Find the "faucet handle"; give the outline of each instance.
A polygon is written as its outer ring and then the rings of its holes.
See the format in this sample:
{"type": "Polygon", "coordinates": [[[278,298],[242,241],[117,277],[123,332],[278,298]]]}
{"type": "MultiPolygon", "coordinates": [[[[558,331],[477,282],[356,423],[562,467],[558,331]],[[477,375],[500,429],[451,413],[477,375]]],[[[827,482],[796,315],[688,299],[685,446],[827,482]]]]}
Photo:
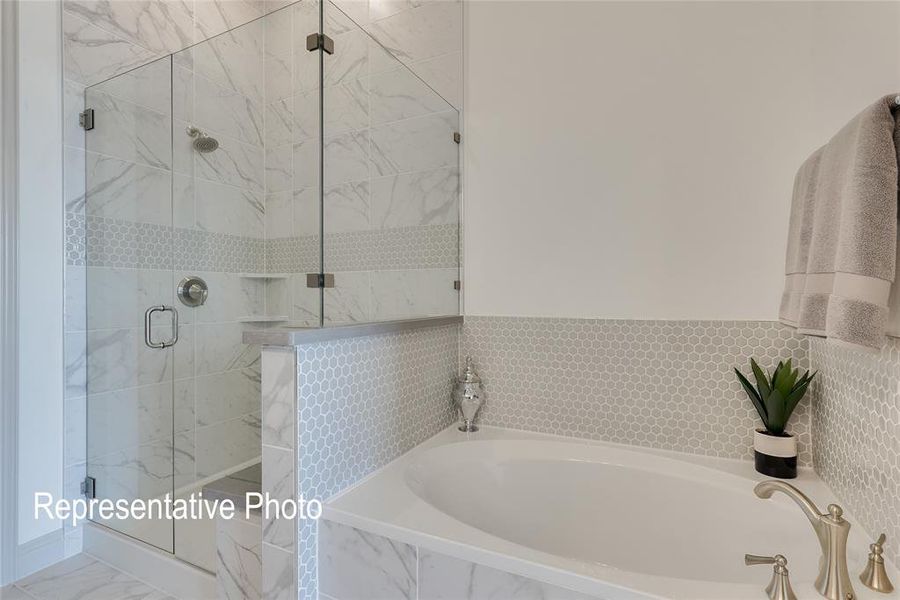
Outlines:
{"type": "Polygon", "coordinates": [[[894,588],[886,573],[883,555],[883,547],[886,540],[886,536],[883,532],[876,541],[870,545],[870,553],[868,557],[867,565],[860,577],[861,581],[869,588],[875,591],[883,593],[890,593],[894,588]]]}
{"type": "Polygon", "coordinates": [[[746,554],[744,559],[747,566],[766,564],[775,564],[772,580],[765,589],[770,600],[798,600],[790,584],[787,566],[787,559],[782,555],[778,554],[774,556],[765,556],[746,554]]]}
{"type": "Polygon", "coordinates": [[[745,565],[750,566],[768,564],[775,564],[782,567],[786,566],[787,560],[783,555],[767,556],[745,554],[745,565]]]}

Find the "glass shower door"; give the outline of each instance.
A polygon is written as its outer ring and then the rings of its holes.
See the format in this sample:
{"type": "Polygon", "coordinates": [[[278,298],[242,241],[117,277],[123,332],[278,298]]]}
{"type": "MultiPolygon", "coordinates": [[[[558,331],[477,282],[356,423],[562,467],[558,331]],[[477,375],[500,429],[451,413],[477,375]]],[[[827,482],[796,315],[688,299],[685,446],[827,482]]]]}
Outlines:
{"type": "MultiPolygon", "coordinates": [[[[176,405],[183,399],[175,397],[176,357],[179,351],[173,279],[173,218],[172,75],[171,57],[166,57],[91,87],[85,90],[85,109],[92,117],[92,127],[85,132],[85,212],[87,338],[87,473],[96,499],[160,501],[174,492],[177,466],[174,438],[176,405]]],[[[106,519],[101,524],[173,553],[173,521],[155,515],[144,519],[106,519]]]]}

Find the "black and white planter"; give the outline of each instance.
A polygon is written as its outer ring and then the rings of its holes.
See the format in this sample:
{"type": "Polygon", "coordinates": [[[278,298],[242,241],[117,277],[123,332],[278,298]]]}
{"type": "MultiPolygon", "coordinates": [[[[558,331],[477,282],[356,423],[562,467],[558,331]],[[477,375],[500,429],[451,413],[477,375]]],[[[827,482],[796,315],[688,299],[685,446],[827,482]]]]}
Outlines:
{"type": "Polygon", "coordinates": [[[764,430],[755,430],[754,435],[754,450],[756,471],[770,477],[785,479],[792,479],[797,477],[797,445],[796,438],[789,434],[778,436],[769,433],[764,430]]]}

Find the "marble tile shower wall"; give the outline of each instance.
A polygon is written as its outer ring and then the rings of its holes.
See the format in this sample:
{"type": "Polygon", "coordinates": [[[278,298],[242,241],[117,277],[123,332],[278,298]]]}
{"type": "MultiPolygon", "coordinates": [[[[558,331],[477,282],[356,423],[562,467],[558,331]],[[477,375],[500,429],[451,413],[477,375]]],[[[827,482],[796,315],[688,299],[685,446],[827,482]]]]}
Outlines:
{"type": "MultiPolygon", "coordinates": [[[[282,312],[301,324],[318,324],[320,309],[319,291],[306,288],[305,273],[317,271],[319,262],[318,138],[321,126],[324,139],[324,269],[335,274],[335,287],[325,290],[324,319],[329,324],[458,313],[458,295],[452,284],[458,277],[459,170],[458,146],[452,139],[459,126],[457,110],[349,17],[355,16],[373,32],[401,14],[370,20],[374,5],[325,1],[325,31],[334,40],[336,53],[324,56],[324,123],[318,123],[319,76],[315,56],[306,52],[302,37],[294,36],[295,43],[275,44],[268,58],[266,175],[267,179],[267,267],[270,272],[290,274],[277,291],[291,303],[282,312]]],[[[429,23],[455,40],[460,35],[458,18],[429,23]]],[[[436,2],[442,13],[430,8],[415,13],[434,19],[450,11],[460,12],[459,3],[436,2]]],[[[428,54],[419,39],[415,44],[417,32],[405,42],[428,54]]],[[[279,23],[273,23],[273,35],[285,35],[279,23]]],[[[310,7],[301,3],[296,9],[301,17],[310,7]]],[[[439,43],[432,52],[444,52],[439,43]]]]}
{"type": "MultiPolygon", "coordinates": [[[[151,194],[161,179],[146,176],[162,165],[109,149],[108,156],[85,156],[85,133],[77,126],[77,113],[83,108],[84,88],[251,21],[288,4],[285,0],[140,0],[98,3],[91,0],[62,0],[64,63],[64,180],[66,220],[66,490],[74,497],[85,474],[86,452],[85,412],[86,332],[85,287],[88,274],[85,264],[103,261],[108,276],[116,270],[133,278],[125,284],[151,288],[160,281],[146,281],[153,270],[161,271],[160,244],[171,234],[175,252],[169,256],[179,270],[195,270],[236,302],[185,325],[196,332],[225,322],[218,339],[226,346],[238,329],[230,320],[259,300],[259,287],[248,281],[235,281],[227,273],[263,271],[279,272],[307,270],[278,263],[279,258],[301,266],[310,255],[307,237],[283,243],[277,231],[285,224],[265,213],[265,200],[273,200],[272,211],[278,216],[277,198],[258,199],[262,191],[252,177],[249,184],[242,174],[219,182],[215,162],[190,166],[197,177],[193,189],[176,186],[176,198],[194,199],[176,204],[174,231],[155,221],[152,215],[126,213],[114,202],[122,187],[112,174],[130,163],[131,184],[140,184],[141,194],[151,194]],[[85,160],[92,177],[111,185],[93,191],[92,201],[104,198],[104,214],[85,215],[85,160]],[[232,211],[210,210],[203,200],[217,193],[232,211]],[[267,241],[258,233],[261,212],[263,232],[269,228],[274,239],[267,241]],[[254,233],[241,235],[246,224],[254,233]],[[268,257],[274,268],[264,267],[268,257]]],[[[461,108],[462,10],[460,2],[376,2],[341,0],[340,7],[390,50],[390,55],[412,69],[456,108],[461,108]]],[[[256,144],[261,133],[265,145],[279,141],[277,105],[266,101],[262,118],[229,120],[244,99],[259,100],[246,88],[231,91],[222,71],[216,72],[214,56],[206,55],[206,71],[193,72],[186,55],[175,64],[174,89],[195,94],[193,118],[242,151],[256,144]]],[[[377,264],[392,271],[385,275],[399,280],[409,268],[434,276],[446,265],[445,248],[456,243],[451,227],[422,230],[412,227],[408,235],[422,240],[418,254],[405,245],[400,227],[384,238],[372,244],[370,231],[359,233],[375,251],[361,263],[351,251],[360,244],[355,232],[334,234],[335,270],[370,271],[377,264]]],[[[298,284],[294,280],[291,291],[277,288],[285,282],[270,282],[264,293],[266,313],[297,315],[290,295],[298,284]]],[[[176,121],[188,121],[192,114],[178,111],[192,105],[188,96],[174,97],[176,121]]],[[[66,532],[67,553],[75,553],[81,548],[80,528],[66,532]]],[[[223,155],[253,169],[258,162],[252,152],[223,155]]],[[[269,44],[264,76],[271,82],[277,47],[269,44]]],[[[111,91],[104,100],[122,102],[123,89],[111,91]]],[[[175,180],[186,184],[190,172],[176,169],[175,180]]],[[[160,91],[134,81],[141,95],[160,91]]],[[[189,335],[183,339],[195,344],[194,354],[204,352],[189,335]]],[[[247,374],[255,369],[251,365],[235,371],[247,374]]],[[[267,22],[263,33],[275,37],[267,22]]],[[[245,377],[240,384],[259,385],[245,377]]],[[[348,285],[360,279],[349,276],[348,285]]]]}
{"type": "MultiPolygon", "coordinates": [[[[239,278],[238,273],[263,272],[265,265],[264,183],[261,116],[263,105],[261,25],[253,25],[180,54],[174,61],[149,62],[259,17],[273,6],[262,2],[173,2],[153,1],[101,3],[69,0],[63,1],[65,202],[67,215],[66,282],[66,493],[76,495],[88,460],[106,494],[151,496],[251,461],[259,456],[259,350],[242,345],[239,318],[264,311],[265,293],[262,281],[239,278]],[[142,316],[144,308],[161,300],[173,305],[175,284],[188,272],[205,278],[213,292],[207,305],[196,309],[181,307],[180,339],[173,357],[143,348],[142,316]],[[208,130],[221,140],[221,150],[213,156],[190,152],[190,137],[179,135],[189,123],[208,130]],[[88,139],[77,125],[77,114],[84,106],[86,87],[117,75],[116,79],[90,89],[87,95],[99,119],[88,139]],[[90,445],[86,442],[86,392],[91,391],[90,445]],[[85,305],[86,290],[90,290],[89,311],[85,305]],[[173,413],[176,439],[171,439],[173,413]]],[[[80,550],[80,529],[66,532],[68,554],[80,550]]],[[[142,536],[167,547],[172,536],[161,529],[142,536]]]]}
{"type": "Polygon", "coordinates": [[[893,558],[894,564],[900,567],[897,541],[900,536],[900,497],[896,494],[900,486],[900,360],[900,340],[891,337],[879,354],[870,354],[842,348],[813,337],[810,341],[810,363],[820,374],[813,390],[812,433],[814,466],[816,470],[871,534],[886,533],[889,547],[885,555],[893,558]]]}
{"type": "MultiPolygon", "coordinates": [[[[751,356],[766,364],[791,357],[798,366],[808,366],[808,340],[776,322],[718,321],[648,321],[466,316],[459,357],[472,356],[484,381],[487,398],[480,420],[485,424],[735,459],[752,459],[752,431],[760,420],[735,379],[732,367],[747,368],[751,356]]],[[[792,418],[791,430],[799,439],[801,464],[811,465],[810,407],[804,402],[792,418]]]]}

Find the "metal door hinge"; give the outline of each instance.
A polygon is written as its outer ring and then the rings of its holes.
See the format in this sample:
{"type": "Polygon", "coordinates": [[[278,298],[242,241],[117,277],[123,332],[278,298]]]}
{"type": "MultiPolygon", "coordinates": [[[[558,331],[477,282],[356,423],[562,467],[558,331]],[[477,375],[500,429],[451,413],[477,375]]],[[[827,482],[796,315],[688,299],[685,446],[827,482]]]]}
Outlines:
{"type": "Polygon", "coordinates": [[[455,280],[453,283],[453,288],[458,291],[459,290],[461,290],[461,281],[459,280],[455,280]]]}
{"type": "Polygon", "coordinates": [[[79,114],[79,124],[85,131],[90,130],[94,128],[94,109],[87,109],[80,113],[79,114]]]}
{"type": "Polygon", "coordinates": [[[455,143],[460,144],[461,142],[461,134],[458,132],[454,132],[453,135],[453,139],[455,143]]]}
{"type": "Polygon", "coordinates": [[[307,273],[307,288],[335,288],[335,281],[334,274],[328,273],[307,273]]]}
{"type": "Polygon", "coordinates": [[[328,35],[317,33],[312,33],[307,36],[306,43],[306,47],[308,51],[312,52],[320,49],[330,55],[334,53],[334,42],[328,35]]]}
{"type": "Polygon", "coordinates": [[[81,483],[80,490],[82,495],[88,499],[92,499],[96,498],[96,481],[94,477],[87,476],[81,483]]]}

